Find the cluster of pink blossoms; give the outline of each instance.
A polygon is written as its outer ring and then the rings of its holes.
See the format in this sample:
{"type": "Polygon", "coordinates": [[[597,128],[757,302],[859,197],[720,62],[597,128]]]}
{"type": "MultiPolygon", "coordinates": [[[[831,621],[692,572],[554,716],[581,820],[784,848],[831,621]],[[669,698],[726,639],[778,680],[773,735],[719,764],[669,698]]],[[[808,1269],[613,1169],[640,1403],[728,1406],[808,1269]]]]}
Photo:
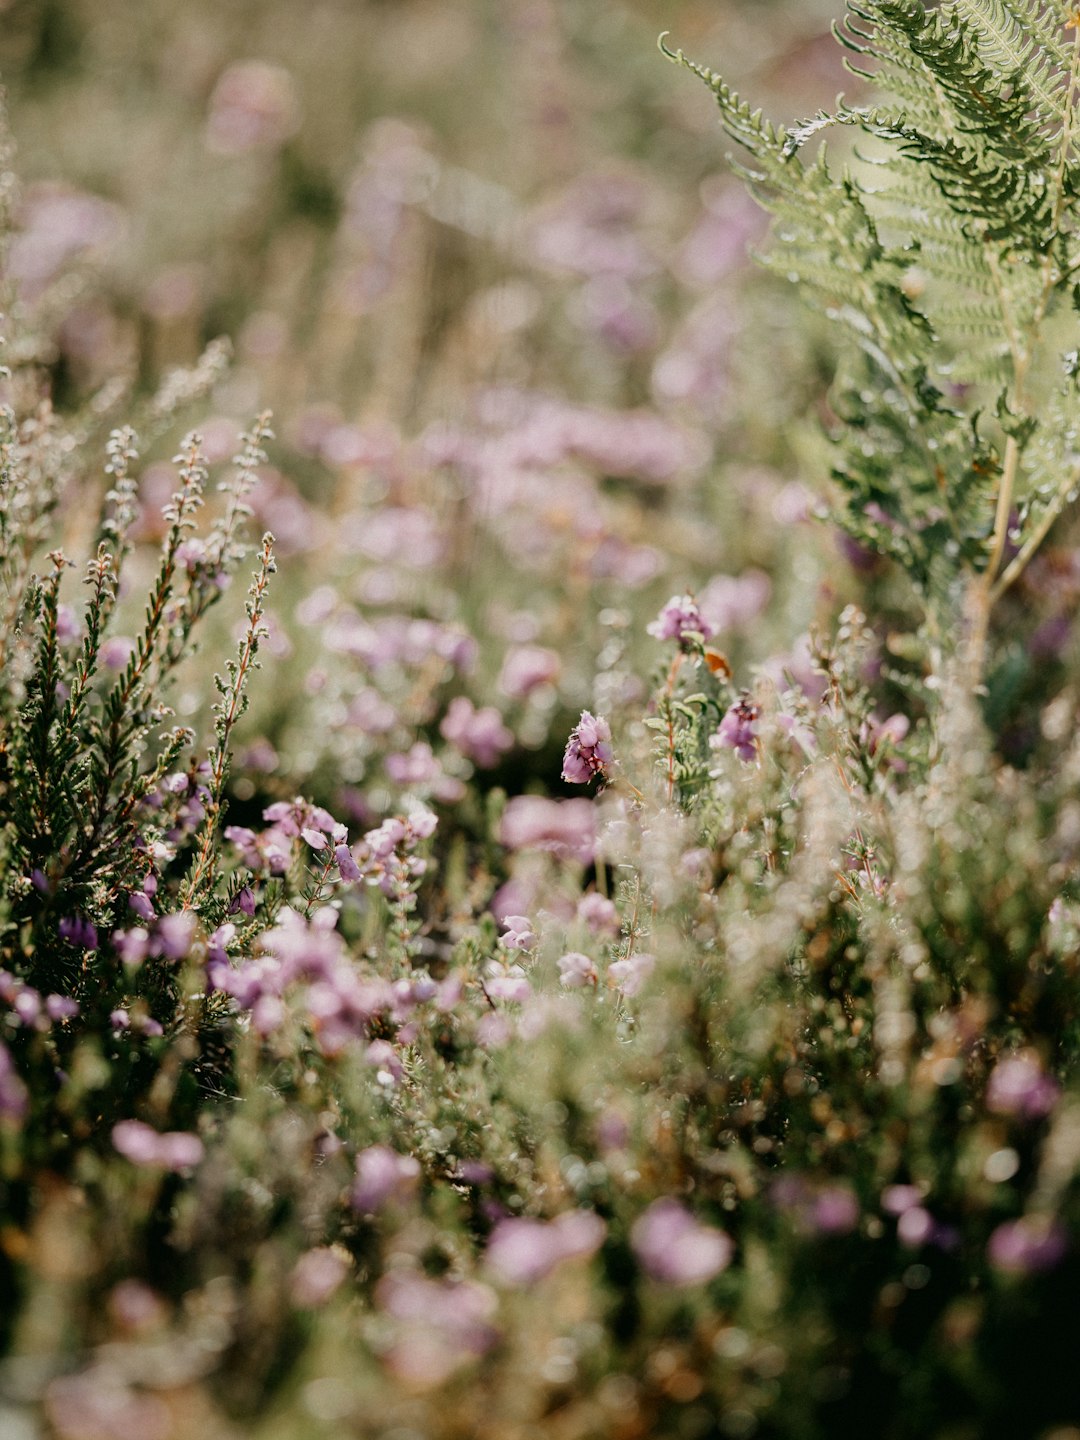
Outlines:
{"type": "Polygon", "coordinates": [[[570,734],[564,756],[562,778],[571,783],[586,784],[596,776],[606,781],[613,758],[610,726],[606,720],[583,710],[579,721],[570,734]]]}
{"type": "Polygon", "coordinates": [[[696,600],[689,593],[672,597],[662,608],[657,618],[647,626],[647,633],[660,640],[676,640],[684,650],[711,637],[715,632],[715,628],[703,615],[696,600]]]}

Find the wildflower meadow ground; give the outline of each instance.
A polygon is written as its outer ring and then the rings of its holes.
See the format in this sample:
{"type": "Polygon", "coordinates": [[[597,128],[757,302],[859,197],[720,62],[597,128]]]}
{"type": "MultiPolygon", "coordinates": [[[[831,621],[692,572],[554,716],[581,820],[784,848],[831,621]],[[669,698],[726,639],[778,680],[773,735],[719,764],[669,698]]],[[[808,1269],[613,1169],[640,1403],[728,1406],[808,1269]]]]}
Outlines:
{"type": "Polygon", "coordinates": [[[1078,352],[1080,16],[1059,0],[673,0],[344,3],[0,0],[0,71],[7,95],[0,178],[0,1440],[1080,1440],[1080,745],[1078,352]]]}

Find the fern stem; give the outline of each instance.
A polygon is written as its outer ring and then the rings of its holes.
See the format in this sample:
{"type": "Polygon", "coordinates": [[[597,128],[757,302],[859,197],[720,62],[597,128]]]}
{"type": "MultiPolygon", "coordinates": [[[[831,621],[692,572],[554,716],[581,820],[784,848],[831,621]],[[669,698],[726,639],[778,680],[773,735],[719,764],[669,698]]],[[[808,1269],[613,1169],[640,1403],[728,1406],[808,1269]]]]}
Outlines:
{"type": "Polygon", "coordinates": [[[1001,481],[998,490],[991,554],[984,575],[987,592],[991,593],[1006,546],[1012,502],[1019,465],[1020,446],[1014,435],[1008,435],[1006,442],[1001,481]]]}
{"type": "Polygon", "coordinates": [[[996,580],[990,592],[990,600],[993,605],[1017,580],[1041,545],[1080,483],[1080,465],[1077,465],[1061,484],[1044,511],[1037,525],[1014,558],[996,580]]]}
{"type": "MultiPolygon", "coordinates": [[[[981,674],[990,614],[995,603],[1017,579],[1044,540],[1078,480],[1075,472],[1058,490],[1039,523],[1007,568],[999,575],[1007,539],[1009,518],[1019,465],[1020,445],[1013,434],[1007,438],[1000,488],[998,494],[991,552],[983,577],[971,652],[981,674]]],[[[1022,342],[1015,332],[1007,306],[996,255],[990,252],[990,271],[999,290],[1003,319],[1007,329],[1014,367],[1013,404],[1020,417],[1027,414],[1026,380],[1043,322],[1060,277],[1055,271],[1053,247],[1048,246],[1041,265],[1042,286],[1022,342]]],[[[1053,184],[1054,188],[1051,233],[1055,238],[1059,232],[1065,205],[1068,159],[1075,135],[1077,103],[1080,98],[1080,23],[1074,23],[1068,84],[1053,184]]]]}

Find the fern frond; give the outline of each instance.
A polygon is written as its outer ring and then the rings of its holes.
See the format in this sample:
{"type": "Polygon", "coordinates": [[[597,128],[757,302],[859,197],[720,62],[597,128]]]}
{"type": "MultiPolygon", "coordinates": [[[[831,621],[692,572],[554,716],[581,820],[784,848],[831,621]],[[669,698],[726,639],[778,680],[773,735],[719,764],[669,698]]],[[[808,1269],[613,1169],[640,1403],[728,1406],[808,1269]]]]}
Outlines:
{"type": "Polygon", "coordinates": [[[1023,75],[1033,114],[1050,134],[1060,134],[1062,112],[1065,104],[1070,60],[1066,47],[1062,43],[1062,32],[1070,17],[1067,5],[1041,0],[954,0],[955,9],[980,34],[982,55],[1003,75],[1023,75]]]}
{"type": "Polygon", "coordinates": [[[835,33],[848,52],[847,67],[876,87],[872,105],[859,109],[842,104],[786,129],[765,119],[713,72],[673,54],[711,86],[726,130],[754,156],[746,171],[756,195],[774,216],[773,245],[765,259],[856,344],[862,365],[843,361],[831,404],[843,422],[833,476],[846,498],[841,518],[853,534],[893,556],[907,569],[932,609],[956,603],[963,574],[978,580],[975,652],[981,648],[1015,504],[1035,487],[1048,496],[1034,530],[1074,487],[1072,426],[1036,393],[1046,385],[1045,336],[1080,267],[1076,251],[1080,187],[1080,17],[1066,0],[853,0],[835,33]],[[855,128],[874,143],[856,150],[853,175],[832,169],[823,146],[807,160],[808,145],[832,127],[855,128]]]}

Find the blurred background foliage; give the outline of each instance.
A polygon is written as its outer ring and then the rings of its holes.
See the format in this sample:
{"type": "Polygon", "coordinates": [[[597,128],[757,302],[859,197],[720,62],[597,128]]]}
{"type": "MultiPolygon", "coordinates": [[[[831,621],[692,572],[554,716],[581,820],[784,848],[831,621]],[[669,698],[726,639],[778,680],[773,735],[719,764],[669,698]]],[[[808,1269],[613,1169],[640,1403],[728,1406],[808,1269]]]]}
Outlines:
{"type": "MultiPolygon", "coordinates": [[[[476,694],[489,697],[509,647],[529,643],[557,651],[560,671],[509,762],[518,781],[553,780],[556,737],[584,704],[636,703],[655,652],[643,625],[672,590],[704,587],[733,663],[797,660],[808,625],[881,576],[873,563],[815,523],[801,473],[816,464],[830,363],[822,329],[746,257],[765,221],[730,172],[708,95],[666,65],[655,44],[660,30],[744,84],[779,117],[808,114],[846,85],[829,1],[730,3],[354,3],[107,4],[10,0],[1,13],[0,60],[23,177],[21,229],[9,267],[55,403],[74,407],[122,371],[143,390],[221,333],[234,341],[235,361],[199,422],[212,458],[228,457],[252,412],[272,407],[279,441],[257,502],[257,522],[274,530],[287,564],[275,598],[279,655],[315,660],[329,624],[396,613],[458,625],[483,639],[473,666],[476,694]],[[336,590],[298,613],[297,605],[330,579],[336,590]]],[[[338,721],[362,681],[353,660],[290,667],[254,700],[257,724],[290,775],[322,793],[371,769],[371,745],[338,721]]],[[[92,509],[83,475],[66,513],[68,549],[77,549],[92,509]]],[[[438,707],[424,698],[404,714],[395,742],[432,730],[438,707]]],[[[142,491],[150,502],[172,481],[150,466],[142,491]]]]}
{"type": "MultiPolygon", "coordinates": [[[[573,918],[581,874],[560,899],[548,858],[495,845],[504,792],[559,791],[562,743],[583,706],[603,712],[631,749],[650,751],[640,720],[672,657],[644,628],[671,592],[694,589],[741,688],[758,668],[815,687],[807,636],[856,596],[866,608],[849,690],[873,681],[879,714],[851,720],[861,746],[899,702],[888,688],[912,615],[889,567],[818,521],[832,357],[824,327],[747,257],[765,226],[728,164],[709,94],[656,52],[660,30],[784,118],[809,115],[851,84],[829,30],[841,0],[224,0],[0,0],[0,59],[23,187],[9,269],[16,346],[35,356],[38,387],[66,411],[96,403],[103,430],[221,333],[236,353],[197,419],[211,461],[226,462],[255,410],[273,407],[277,437],[255,498],[256,524],[274,530],[282,563],[271,593],[270,635],[233,777],[229,821],[257,824],[265,801],[306,793],[361,829],[415,795],[439,808],[438,897],[424,896],[425,954],[435,962],[476,916],[512,915],[550,898],[573,918]]],[[[668,1194],[690,1174],[727,1214],[742,1172],[707,1167],[734,1144],[717,1126],[730,1107],[762,1158],[771,1152],[773,1113],[747,1103],[754,1073],[807,1142],[813,1188],[788,1199],[797,1231],[818,1200],[839,1203],[820,1249],[785,1247],[747,1247],[746,1331],[667,1298],[615,1254],[596,1313],[613,1314],[611,1347],[576,1285],[556,1277],[522,1322],[497,1395],[466,1374],[428,1401],[399,1357],[391,1302],[372,1317],[346,1286],[318,1326],[289,1305],[291,1246],[312,1242],[348,1178],[344,1152],[313,1182],[327,1134],[309,1070],[273,1085],[245,1072],[245,1105],[222,1109],[227,1135],[166,1249],[159,1228],[171,1205],[137,1172],[105,1167],[98,1212],[58,1183],[33,1236],[8,1235],[34,1280],[16,1402],[41,1388],[36,1356],[101,1339],[102,1365],[154,1361],[177,1409],[92,1410],[93,1377],[54,1385],[50,1425],[61,1436],[237,1433],[211,1411],[197,1377],[221,1364],[224,1407],[241,1416],[263,1407],[266,1440],[339,1434],[351,1413],[392,1436],[506,1434],[578,1435],[716,1434],[697,1372],[733,1389],[724,1435],[755,1433],[743,1399],[778,1408],[771,1435],[843,1434],[844,1357],[884,1334],[881,1365],[855,1377],[853,1408],[875,1408],[887,1370],[899,1434],[977,1435],[937,1413],[943,1374],[963,1392],[980,1315],[965,1291],[931,1329],[938,1291],[873,1210],[890,1244],[879,1275],[851,1230],[851,1195],[817,1179],[854,1166],[869,1214],[879,1176],[905,1180],[889,1106],[858,1068],[873,1028],[867,985],[906,1057],[907,989],[880,970],[850,982],[858,1005],[841,1014],[854,922],[842,907],[826,833],[805,946],[812,963],[765,1005],[727,1001],[722,968],[701,961],[756,932],[764,955],[773,930],[743,919],[759,881],[751,853],[762,814],[790,826],[801,766],[789,757],[762,799],[732,759],[719,788],[740,880],[727,914],[679,868],[680,835],[656,833],[641,868],[658,895],[673,885],[694,929],[656,924],[661,978],[637,1031],[589,1025],[508,1046],[496,1069],[498,1171],[523,1192],[608,1203],[586,1155],[612,1165],[616,1233],[628,1232],[637,1195],[668,1194]],[[835,1116],[817,1090],[811,1036],[833,1034],[844,1075],[835,1116]],[[143,1270],[150,1285],[184,1296],[168,1329],[153,1295],[112,1282],[143,1270]],[[631,1139],[587,1135],[579,1094],[631,1139]],[[576,1354],[597,1398],[570,1403],[576,1354]],[[275,1384],[305,1389],[272,1413],[275,1384]],[[574,1326],[584,1339],[568,1361],[558,1346],[574,1326]],[[500,1433],[495,1412],[526,1417],[500,1433]]],[[[1051,846],[1030,816],[999,846],[1003,799],[972,801],[993,768],[967,715],[955,752],[975,759],[957,793],[963,840],[900,813],[896,836],[925,840],[927,882],[917,919],[948,967],[967,965],[991,895],[1017,897],[1013,937],[984,941],[1003,966],[1000,1045],[1013,1043],[1007,984],[1033,989],[1050,886],[1075,869],[1076,806],[1051,846]]],[[[1016,589],[1009,689],[995,685],[993,728],[1018,757],[1071,733],[1071,690],[1038,731],[1039,700],[1061,687],[1080,570],[1060,547],[1016,589]]],[[[949,1221],[977,1191],[977,1230],[1014,1216],[1012,1191],[983,1200],[985,1155],[1030,1155],[1020,1121],[1006,1112],[979,1123],[965,1152],[941,1118],[953,1092],[932,1075],[911,1088],[917,1145],[949,1221]]],[[[1022,1433],[1029,1366],[1070,1383],[1052,1315],[1017,1287],[985,1333],[1027,1343],[979,1362],[1002,1388],[1003,1437],[1022,1433]]],[[[386,1263],[415,1262],[422,1308],[444,1294],[434,1279],[461,1261],[471,1199],[444,1185],[439,1223],[406,1212],[386,1263]]],[[[356,1145],[429,1133],[442,1112],[372,1106],[366,1080],[342,1125],[356,1145]]],[[[448,1076],[446,1109],[467,1141],[487,1119],[449,1019],[431,1073],[448,1076]]],[[[918,1019],[947,1059],[987,1021],[959,1007],[942,1030],[937,985],[919,979],[918,1019]]],[[[81,554],[106,480],[78,468],[61,514],[67,548],[81,554]]],[[[146,457],[138,534],[154,543],[179,428],[146,457]]],[[[172,700],[183,721],[205,720],[208,663],[198,660],[172,700]]],[[[434,1361],[470,1332],[432,1310],[434,1361]]],[[[150,542],[130,567],[133,607],[155,562],[150,542]]],[[[1055,1043],[1075,1021],[1046,984],[1055,1043]]],[[[1075,957],[1075,909],[1054,922],[1075,957]]],[[[1051,1282],[1071,1295],[1075,1261],[1051,1282]]]]}

